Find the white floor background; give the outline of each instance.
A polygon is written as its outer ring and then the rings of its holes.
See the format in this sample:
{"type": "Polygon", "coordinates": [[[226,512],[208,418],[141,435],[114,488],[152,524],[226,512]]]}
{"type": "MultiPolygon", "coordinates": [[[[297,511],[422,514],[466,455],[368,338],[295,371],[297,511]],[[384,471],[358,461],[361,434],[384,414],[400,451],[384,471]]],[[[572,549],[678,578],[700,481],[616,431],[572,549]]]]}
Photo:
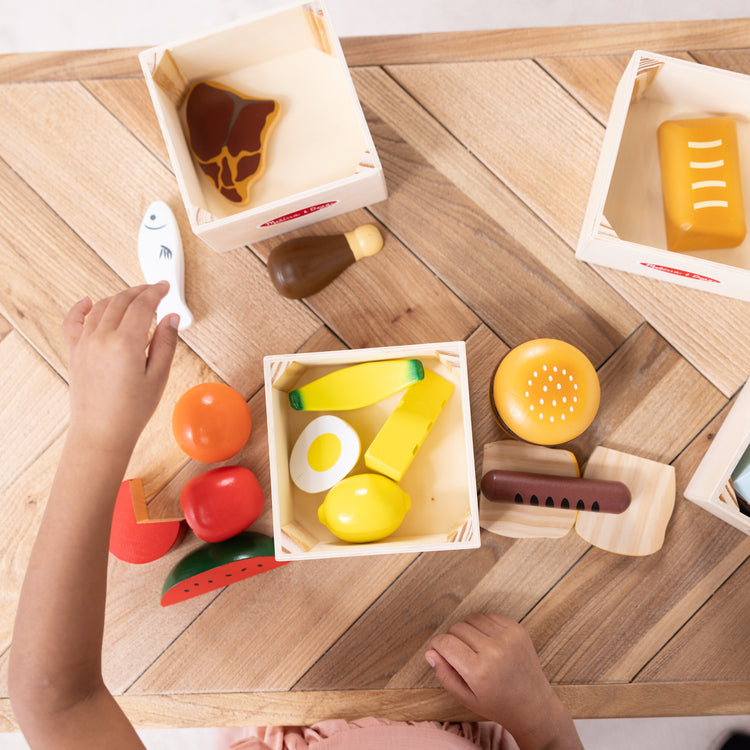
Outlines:
{"type": "MultiPolygon", "coordinates": [[[[537,26],[744,17],[750,15],[750,0],[564,0],[328,0],[327,4],[337,33],[342,36],[537,26]]],[[[286,0],[130,0],[126,3],[109,0],[76,0],[75,4],[54,0],[0,0],[0,53],[11,52],[153,45],[190,36],[261,11],[292,4],[286,0]]]]}
{"type": "MultiPolygon", "coordinates": [[[[344,36],[579,24],[691,20],[750,17],[750,0],[591,0],[387,0],[328,0],[327,4],[337,33],[344,36]]],[[[103,0],[78,0],[74,3],[64,3],[59,0],[0,0],[0,53],[138,46],[149,46],[193,35],[268,9],[290,4],[283,0],[130,0],[126,3],[103,0]]],[[[750,717],[701,717],[669,719],[587,720],[576,722],[586,750],[715,750],[729,731],[739,729],[750,733],[750,717]]],[[[153,730],[140,733],[149,750],[215,750],[211,730],[153,730]]],[[[19,734],[0,734],[0,750],[24,750],[28,747],[19,734]]]]}

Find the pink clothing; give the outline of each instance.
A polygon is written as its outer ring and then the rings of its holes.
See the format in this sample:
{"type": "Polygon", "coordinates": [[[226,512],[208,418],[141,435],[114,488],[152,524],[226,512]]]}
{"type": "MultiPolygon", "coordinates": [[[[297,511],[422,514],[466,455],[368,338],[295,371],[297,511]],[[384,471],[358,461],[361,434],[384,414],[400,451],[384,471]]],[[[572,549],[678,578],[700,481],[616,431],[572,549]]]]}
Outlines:
{"type": "Polygon", "coordinates": [[[381,719],[366,718],[351,722],[333,719],[321,722],[310,727],[259,727],[222,729],[217,739],[221,750],[401,750],[477,750],[518,750],[518,746],[508,732],[494,722],[462,723],[416,722],[397,722],[381,719]]]}

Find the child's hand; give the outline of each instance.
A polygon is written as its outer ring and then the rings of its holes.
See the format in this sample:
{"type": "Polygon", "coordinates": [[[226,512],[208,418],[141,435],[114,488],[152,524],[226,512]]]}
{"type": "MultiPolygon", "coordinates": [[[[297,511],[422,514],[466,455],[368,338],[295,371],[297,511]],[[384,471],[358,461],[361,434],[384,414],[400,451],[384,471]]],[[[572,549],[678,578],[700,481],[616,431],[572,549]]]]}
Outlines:
{"type": "Polygon", "coordinates": [[[440,682],[454,697],[471,710],[504,726],[512,735],[521,748],[581,748],[571,719],[543,673],[535,649],[525,629],[513,620],[499,614],[473,614],[450,627],[449,632],[434,637],[425,655],[440,682]]]}
{"type": "Polygon", "coordinates": [[[72,307],[63,324],[63,333],[69,356],[71,407],[71,431],[80,439],[88,440],[99,448],[131,450],[158,403],[166,384],[177,341],[178,315],[169,315],[158,324],[149,346],[149,331],[158,304],[170,288],[166,281],[157,284],[134,287],[94,304],[86,296],[72,307]]]}

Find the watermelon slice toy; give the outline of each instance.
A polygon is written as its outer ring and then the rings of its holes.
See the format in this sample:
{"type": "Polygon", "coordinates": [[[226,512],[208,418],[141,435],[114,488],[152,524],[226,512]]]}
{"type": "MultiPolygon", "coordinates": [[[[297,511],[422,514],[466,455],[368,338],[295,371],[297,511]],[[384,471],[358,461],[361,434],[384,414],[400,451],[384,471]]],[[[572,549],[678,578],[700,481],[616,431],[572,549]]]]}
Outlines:
{"type": "Polygon", "coordinates": [[[161,605],[165,607],[223,587],[286,564],[286,561],[277,561],[274,557],[273,538],[254,531],[245,531],[227,540],[214,543],[208,543],[196,549],[181,560],[168,575],[162,590],[161,605]]]}

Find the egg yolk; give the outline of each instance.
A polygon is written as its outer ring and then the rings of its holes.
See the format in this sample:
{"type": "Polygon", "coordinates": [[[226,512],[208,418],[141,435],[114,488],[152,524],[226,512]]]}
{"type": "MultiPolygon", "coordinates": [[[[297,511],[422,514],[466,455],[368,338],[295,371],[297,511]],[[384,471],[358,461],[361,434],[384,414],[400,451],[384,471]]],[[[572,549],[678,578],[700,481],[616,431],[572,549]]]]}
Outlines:
{"type": "Polygon", "coordinates": [[[321,472],[327,471],[333,467],[339,459],[342,447],[339,437],[333,433],[329,432],[321,435],[315,438],[308,449],[307,458],[308,464],[314,471],[321,472]]]}

